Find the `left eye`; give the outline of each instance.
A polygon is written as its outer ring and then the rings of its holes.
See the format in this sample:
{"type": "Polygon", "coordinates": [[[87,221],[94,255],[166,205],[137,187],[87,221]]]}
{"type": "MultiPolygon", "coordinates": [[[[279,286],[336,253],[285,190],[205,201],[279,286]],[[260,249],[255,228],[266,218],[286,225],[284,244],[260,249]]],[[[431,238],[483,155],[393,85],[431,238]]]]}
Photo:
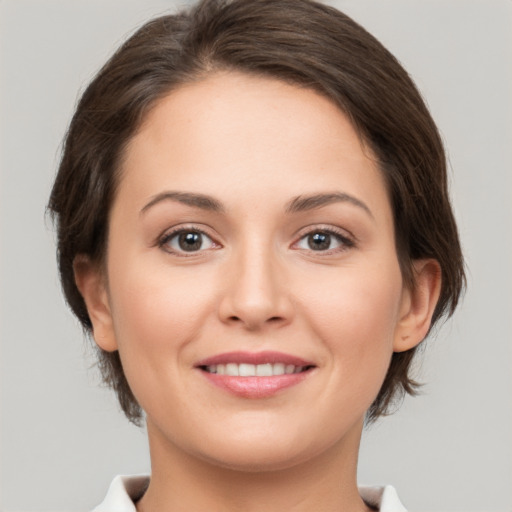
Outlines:
{"type": "Polygon", "coordinates": [[[168,235],[159,243],[163,248],[171,252],[180,253],[186,252],[190,253],[213,248],[215,244],[209,236],[202,232],[195,230],[181,230],[168,235]]]}
{"type": "Polygon", "coordinates": [[[325,231],[314,231],[301,238],[297,244],[297,248],[315,251],[325,251],[347,247],[350,247],[352,244],[350,240],[338,234],[325,231]]]}

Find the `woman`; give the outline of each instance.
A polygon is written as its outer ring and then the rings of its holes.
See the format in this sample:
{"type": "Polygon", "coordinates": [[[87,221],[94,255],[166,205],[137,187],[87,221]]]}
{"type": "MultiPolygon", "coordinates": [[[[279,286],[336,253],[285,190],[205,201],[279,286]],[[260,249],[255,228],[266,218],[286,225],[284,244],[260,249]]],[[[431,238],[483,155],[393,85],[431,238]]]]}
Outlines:
{"type": "Polygon", "coordinates": [[[363,424],[385,414],[404,393],[413,394],[417,385],[409,374],[415,351],[434,323],[455,309],[464,282],[463,261],[447,190],[445,157],[438,131],[412,81],[394,58],[366,31],[340,12],[307,0],[206,1],[185,12],[152,20],[124,44],[100,72],[82,96],[66,138],[63,157],[48,206],[58,222],[60,272],[66,297],[75,314],[95,339],[104,380],[112,386],[128,419],[140,423],[145,412],[152,463],[152,477],[116,479],[99,510],[238,510],[404,510],[392,488],[356,488],[357,453],[363,424]]]}

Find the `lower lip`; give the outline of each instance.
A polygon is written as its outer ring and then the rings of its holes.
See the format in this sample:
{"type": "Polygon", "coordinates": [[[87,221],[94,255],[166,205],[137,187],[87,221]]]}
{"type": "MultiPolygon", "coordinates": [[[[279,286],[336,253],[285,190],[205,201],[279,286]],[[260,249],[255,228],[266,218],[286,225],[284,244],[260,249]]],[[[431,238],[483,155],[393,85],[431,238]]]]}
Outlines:
{"type": "Polygon", "coordinates": [[[312,371],[308,370],[294,374],[288,374],[265,377],[243,377],[222,375],[211,373],[201,370],[205,377],[211,382],[217,386],[233,394],[241,397],[254,399],[270,397],[274,395],[280,391],[298,384],[306,378],[312,371]]]}

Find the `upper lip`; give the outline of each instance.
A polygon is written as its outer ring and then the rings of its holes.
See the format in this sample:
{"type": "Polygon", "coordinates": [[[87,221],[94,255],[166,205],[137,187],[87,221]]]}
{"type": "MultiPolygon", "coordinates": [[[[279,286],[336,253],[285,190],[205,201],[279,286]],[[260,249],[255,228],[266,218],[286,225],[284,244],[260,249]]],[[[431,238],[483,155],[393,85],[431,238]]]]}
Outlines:
{"type": "Polygon", "coordinates": [[[235,363],[238,364],[254,364],[252,365],[282,363],[288,365],[292,365],[300,367],[315,365],[311,362],[296,356],[274,351],[251,352],[239,351],[233,351],[212,356],[200,361],[195,365],[196,367],[211,366],[221,364],[235,363]]]}

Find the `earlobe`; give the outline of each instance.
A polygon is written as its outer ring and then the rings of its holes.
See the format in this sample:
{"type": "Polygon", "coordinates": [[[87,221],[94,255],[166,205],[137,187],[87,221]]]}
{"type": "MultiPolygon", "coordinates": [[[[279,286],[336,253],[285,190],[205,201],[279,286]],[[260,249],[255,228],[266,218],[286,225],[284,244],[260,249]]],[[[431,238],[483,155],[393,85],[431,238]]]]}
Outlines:
{"type": "Polygon", "coordinates": [[[97,264],[93,263],[88,256],[82,255],[77,255],[73,263],[75,282],[85,302],[90,319],[93,325],[93,336],[96,343],[101,349],[110,352],[117,350],[117,342],[115,336],[107,289],[104,274],[97,264]]]}
{"type": "Polygon", "coordinates": [[[423,259],[414,261],[414,275],[415,281],[413,289],[404,289],[399,320],[397,326],[393,348],[395,352],[402,352],[417,346],[425,337],[429,330],[433,314],[439,298],[441,287],[441,269],[439,263],[433,259],[423,259]]]}

